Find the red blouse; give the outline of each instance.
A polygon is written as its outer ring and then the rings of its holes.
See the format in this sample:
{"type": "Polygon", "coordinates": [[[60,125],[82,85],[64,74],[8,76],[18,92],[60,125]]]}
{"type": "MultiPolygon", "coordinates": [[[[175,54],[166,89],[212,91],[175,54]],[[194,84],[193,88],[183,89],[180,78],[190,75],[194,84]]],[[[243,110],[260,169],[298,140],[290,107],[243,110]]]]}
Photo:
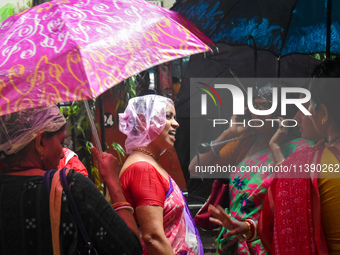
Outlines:
{"type": "Polygon", "coordinates": [[[129,166],[120,177],[120,181],[124,195],[129,203],[135,208],[142,205],[164,206],[165,196],[166,193],[169,188],[169,182],[164,176],[160,174],[154,166],[149,163],[145,161],[139,161],[129,166]]]}

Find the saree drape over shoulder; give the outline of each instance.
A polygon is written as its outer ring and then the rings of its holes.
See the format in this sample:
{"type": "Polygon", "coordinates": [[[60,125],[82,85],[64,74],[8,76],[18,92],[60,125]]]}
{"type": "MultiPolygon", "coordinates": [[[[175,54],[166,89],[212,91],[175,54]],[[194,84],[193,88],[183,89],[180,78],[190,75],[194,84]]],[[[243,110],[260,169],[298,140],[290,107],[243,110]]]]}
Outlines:
{"type": "Polygon", "coordinates": [[[308,148],[293,154],[285,160],[284,165],[294,164],[297,166],[301,166],[301,170],[308,175],[295,175],[300,178],[276,178],[269,189],[263,205],[263,210],[259,219],[259,234],[264,245],[273,254],[288,254],[292,255],[305,254],[338,254],[340,250],[340,220],[339,216],[340,204],[339,191],[340,193],[340,165],[339,161],[340,157],[340,152],[334,147],[325,148],[322,146],[308,148]]]}
{"type": "MultiPolygon", "coordinates": [[[[202,243],[197,229],[191,216],[184,197],[181,190],[172,178],[168,175],[168,179],[161,175],[152,164],[144,161],[140,161],[129,166],[120,178],[122,189],[127,200],[135,209],[139,206],[145,205],[154,206],[163,206],[163,222],[164,232],[173,250],[176,255],[204,255],[202,243]]],[[[143,254],[149,254],[143,239],[141,237],[141,241],[143,248],[143,254]]],[[[139,227],[140,237],[143,235],[139,227]]]]}
{"type": "MultiPolygon", "coordinates": [[[[262,204],[268,189],[272,181],[270,167],[274,167],[274,159],[269,149],[267,149],[246,157],[237,165],[237,172],[231,174],[229,190],[230,210],[231,217],[241,221],[248,219],[257,220],[262,209],[262,204]]],[[[252,241],[240,241],[237,236],[233,236],[227,239],[222,238],[226,230],[222,229],[221,233],[216,239],[218,246],[216,254],[268,254],[260,239],[258,238],[252,241]]],[[[283,145],[281,149],[285,157],[294,152],[310,146],[311,142],[301,139],[296,139],[284,145],[283,145]]]]}

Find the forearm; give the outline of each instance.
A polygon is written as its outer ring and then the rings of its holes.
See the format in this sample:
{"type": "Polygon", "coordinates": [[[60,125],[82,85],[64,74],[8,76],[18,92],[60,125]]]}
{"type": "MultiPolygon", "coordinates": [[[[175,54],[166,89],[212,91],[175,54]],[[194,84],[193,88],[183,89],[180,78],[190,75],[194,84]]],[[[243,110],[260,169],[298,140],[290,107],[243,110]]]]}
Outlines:
{"type": "Polygon", "coordinates": [[[105,183],[108,189],[112,204],[113,203],[127,201],[123,193],[119,179],[115,178],[111,177],[113,178],[107,178],[105,179],[105,183]]]}
{"type": "Polygon", "coordinates": [[[92,147],[91,150],[94,156],[98,162],[98,166],[100,174],[107,186],[109,193],[111,199],[112,205],[118,203],[121,205],[123,204],[125,208],[114,208],[119,216],[124,220],[128,227],[135,235],[139,237],[138,230],[134,217],[130,210],[133,208],[126,203],[126,199],[123,193],[119,179],[120,165],[118,160],[111,154],[105,152],[101,154],[99,152],[96,148],[92,147]]]}
{"type": "Polygon", "coordinates": [[[220,144],[213,146],[212,145],[219,143],[226,140],[231,139],[235,137],[235,134],[229,129],[227,129],[216,139],[210,143],[211,148],[209,152],[201,154],[199,154],[199,163],[198,161],[197,154],[189,164],[189,172],[195,176],[195,172],[196,166],[205,166],[213,164],[219,159],[219,154],[220,150],[224,147],[225,144],[220,144]]]}
{"type": "Polygon", "coordinates": [[[272,153],[274,159],[274,163],[277,164],[279,164],[283,162],[285,158],[279,145],[280,144],[275,143],[271,143],[271,141],[269,144],[271,153],[272,153]]]}
{"type": "Polygon", "coordinates": [[[168,240],[165,235],[163,236],[155,235],[147,237],[143,236],[143,240],[147,249],[148,253],[151,255],[173,255],[174,253],[169,241],[168,240]]]}
{"type": "MultiPolygon", "coordinates": [[[[118,184],[116,179],[109,180],[106,184],[108,188],[112,204],[119,202],[126,202],[126,199],[122,191],[119,181],[118,180],[118,184]]],[[[137,236],[139,236],[139,234],[137,226],[134,218],[133,215],[129,209],[123,208],[125,209],[122,209],[116,210],[117,214],[123,219],[131,231],[137,236]]]]}
{"type": "Polygon", "coordinates": [[[173,255],[174,253],[172,249],[171,245],[165,234],[164,230],[163,221],[163,207],[159,206],[151,206],[143,205],[137,207],[136,210],[137,217],[142,234],[142,239],[144,242],[146,247],[149,254],[156,255],[169,255],[167,254],[173,255]],[[152,217],[149,216],[152,215],[152,217]]]}
{"type": "MultiPolygon", "coordinates": [[[[237,135],[234,130],[228,129],[224,131],[223,131],[219,137],[214,140],[213,144],[215,144],[231,139],[236,137],[237,135]]],[[[223,148],[225,144],[221,144],[219,145],[215,145],[214,148],[216,152],[218,152],[223,148]]]]}
{"type": "Polygon", "coordinates": [[[117,213],[125,222],[130,230],[137,236],[139,237],[139,234],[137,226],[135,221],[133,217],[133,214],[129,211],[125,209],[120,209],[122,210],[118,210],[117,213]]]}

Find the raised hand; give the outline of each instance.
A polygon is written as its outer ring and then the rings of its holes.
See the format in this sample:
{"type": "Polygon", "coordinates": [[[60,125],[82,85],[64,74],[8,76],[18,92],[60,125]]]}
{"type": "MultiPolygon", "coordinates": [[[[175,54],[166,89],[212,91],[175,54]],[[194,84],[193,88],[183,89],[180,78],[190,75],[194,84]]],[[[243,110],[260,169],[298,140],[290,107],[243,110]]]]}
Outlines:
{"type": "Polygon", "coordinates": [[[249,228],[247,224],[241,221],[236,220],[231,218],[219,204],[216,208],[210,204],[208,210],[211,214],[212,216],[214,216],[209,218],[210,221],[224,227],[224,228],[229,230],[225,235],[224,233],[224,238],[235,235],[241,235],[247,233],[249,228]]]}
{"type": "Polygon", "coordinates": [[[270,141],[270,144],[276,144],[280,145],[283,141],[284,142],[287,137],[288,133],[289,127],[284,127],[282,124],[284,118],[280,117],[278,117],[277,122],[279,127],[276,132],[273,136],[270,141]]]}
{"type": "Polygon", "coordinates": [[[237,115],[232,115],[231,119],[230,120],[230,125],[229,129],[233,134],[235,137],[240,135],[247,131],[249,128],[247,121],[244,117],[245,116],[237,115]],[[241,124],[245,121],[245,125],[241,124]],[[240,124],[233,124],[235,123],[242,123],[240,124]],[[232,126],[231,124],[232,122],[232,126]]]}
{"type": "Polygon", "coordinates": [[[99,172],[104,181],[105,182],[106,182],[111,178],[113,178],[118,179],[121,168],[120,164],[117,158],[112,155],[112,154],[104,152],[101,155],[96,147],[92,147],[91,150],[94,157],[97,160],[99,172]]]}

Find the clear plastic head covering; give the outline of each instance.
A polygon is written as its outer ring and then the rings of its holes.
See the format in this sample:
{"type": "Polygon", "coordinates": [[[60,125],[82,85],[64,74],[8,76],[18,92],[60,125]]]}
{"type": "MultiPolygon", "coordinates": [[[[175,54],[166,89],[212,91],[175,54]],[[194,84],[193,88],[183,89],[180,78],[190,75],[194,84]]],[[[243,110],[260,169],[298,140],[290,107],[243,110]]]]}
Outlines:
{"type": "Polygon", "coordinates": [[[154,140],[161,132],[164,129],[166,121],[166,107],[169,102],[173,105],[173,101],[171,99],[161,96],[152,94],[143,96],[131,98],[128,103],[128,105],[124,112],[119,114],[119,130],[127,136],[125,143],[125,148],[128,154],[131,153],[133,148],[141,147],[146,146],[154,140]]]}
{"type": "Polygon", "coordinates": [[[268,101],[268,102],[272,103],[273,99],[273,88],[275,87],[279,89],[280,88],[283,86],[285,86],[289,87],[293,85],[284,80],[278,79],[274,79],[267,81],[260,86],[261,87],[256,86],[256,89],[254,95],[255,95],[254,98],[258,97],[268,101]]]}
{"type": "Polygon", "coordinates": [[[58,131],[66,122],[64,117],[56,105],[50,105],[34,108],[28,109],[21,111],[2,116],[0,116],[0,152],[3,152],[8,155],[13,154],[18,152],[31,142],[37,135],[40,131],[53,132],[58,131]]]}
{"type": "Polygon", "coordinates": [[[268,84],[265,85],[259,88],[257,88],[257,93],[255,93],[255,97],[254,98],[258,97],[268,101],[268,102],[272,103],[273,86],[274,85],[268,84]]]}

